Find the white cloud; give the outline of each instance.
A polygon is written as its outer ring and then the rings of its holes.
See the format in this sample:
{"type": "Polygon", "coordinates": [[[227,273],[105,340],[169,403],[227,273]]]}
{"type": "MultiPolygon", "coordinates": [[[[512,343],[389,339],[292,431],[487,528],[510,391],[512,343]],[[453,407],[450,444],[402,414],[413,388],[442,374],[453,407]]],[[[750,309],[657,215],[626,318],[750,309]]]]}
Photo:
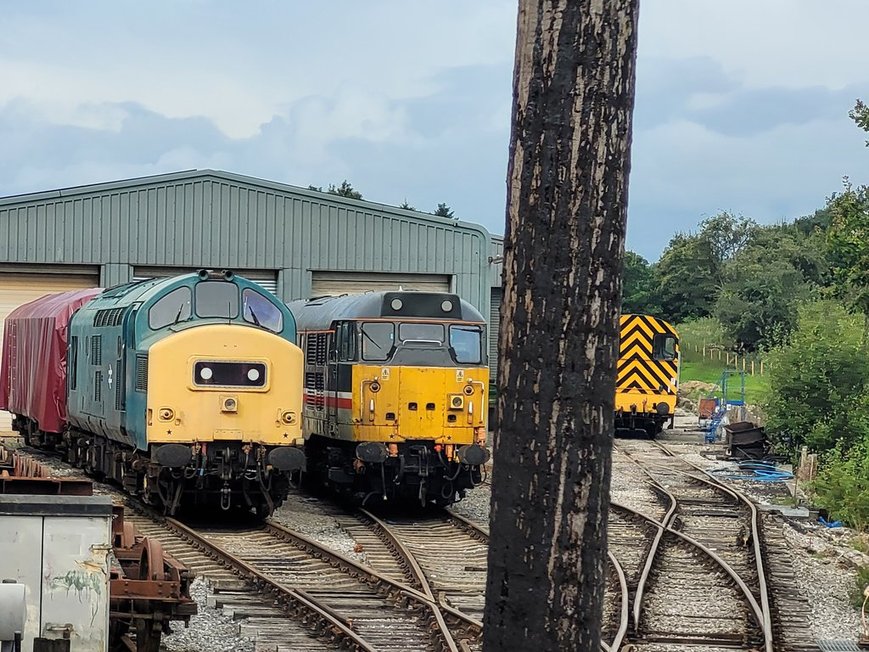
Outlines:
{"type": "Polygon", "coordinates": [[[708,0],[645,0],[640,9],[639,47],[641,55],[679,59],[697,56],[707,56],[719,61],[727,72],[737,76],[753,87],[784,86],[795,88],[818,85],[836,89],[859,81],[869,81],[869,72],[865,65],[869,48],[865,35],[865,27],[869,18],[869,4],[862,0],[841,0],[822,2],[815,0],[730,0],[723,2],[708,0]]]}

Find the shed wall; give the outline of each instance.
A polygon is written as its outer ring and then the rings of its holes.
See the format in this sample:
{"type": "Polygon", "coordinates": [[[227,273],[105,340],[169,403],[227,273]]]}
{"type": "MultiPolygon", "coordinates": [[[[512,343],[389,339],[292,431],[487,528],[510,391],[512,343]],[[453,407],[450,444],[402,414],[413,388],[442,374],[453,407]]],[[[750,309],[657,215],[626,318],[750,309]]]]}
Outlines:
{"type": "Polygon", "coordinates": [[[490,295],[489,236],[481,227],[380,205],[215,171],[199,171],[0,199],[0,261],[7,263],[101,265],[101,284],[108,286],[132,280],[134,267],[150,266],[270,269],[278,271],[277,285],[281,298],[288,301],[309,296],[314,271],[369,271],[452,275],[456,292],[484,312],[488,312],[490,295]]]}

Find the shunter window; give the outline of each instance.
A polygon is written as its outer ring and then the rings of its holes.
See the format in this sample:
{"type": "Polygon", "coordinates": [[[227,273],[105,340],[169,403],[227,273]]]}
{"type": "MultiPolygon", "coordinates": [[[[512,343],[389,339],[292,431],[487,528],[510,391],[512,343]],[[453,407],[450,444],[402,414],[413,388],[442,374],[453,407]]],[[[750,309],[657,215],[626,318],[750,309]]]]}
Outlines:
{"type": "Polygon", "coordinates": [[[370,322],[362,324],[362,352],[364,360],[377,361],[384,361],[388,359],[394,344],[394,324],[385,322],[370,322]]]}
{"type": "Polygon", "coordinates": [[[183,286],[170,292],[160,299],[150,308],[148,316],[150,328],[155,330],[189,319],[191,315],[191,292],[189,287],[183,286]]]}
{"type": "Polygon", "coordinates": [[[399,339],[403,341],[434,341],[442,343],[444,340],[444,328],[442,324],[419,323],[401,323],[399,326],[399,339]]]}
{"type": "Polygon", "coordinates": [[[674,360],[676,357],[676,338],[670,335],[659,334],[654,336],[653,343],[653,359],[658,360],[674,360]]]}
{"type": "Polygon", "coordinates": [[[195,312],[199,317],[234,318],[238,317],[238,288],[234,283],[223,281],[200,281],[195,286],[195,312]]]}
{"type": "Polygon", "coordinates": [[[462,325],[450,325],[450,346],[455,353],[455,358],[457,362],[467,364],[480,364],[482,360],[483,333],[482,328],[478,326],[462,325]]]}
{"type": "Polygon", "coordinates": [[[262,327],[276,333],[280,333],[283,328],[283,316],[278,308],[274,303],[258,292],[249,288],[245,288],[242,293],[242,314],[245,321],[262,327]]]}

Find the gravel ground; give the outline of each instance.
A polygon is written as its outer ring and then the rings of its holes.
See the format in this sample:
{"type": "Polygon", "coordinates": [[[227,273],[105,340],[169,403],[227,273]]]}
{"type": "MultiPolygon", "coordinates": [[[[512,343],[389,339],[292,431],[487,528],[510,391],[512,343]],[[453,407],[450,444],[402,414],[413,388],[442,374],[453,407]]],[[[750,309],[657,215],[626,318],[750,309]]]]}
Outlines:
{"type": "Polygon", "coordinates": [[[484,483],[467,492],[466,497],[451,507],[457,513],[485,527],[489,528],[489,522],[491,495],[491,485],[489,481],[484,481],[484,483]]]}
{"type": "Polygon", "coordinates": [[[327,498],[322,499],[303,495],[292,491],[284,504],[276,510],[272,519],[312,540],[324,545],[356,561],[364,561],[363,557],[353,549],[357,543],[335,518],[341,513],[339,508],[332,505],[327,498]]]}
{"type": "MultiPolygon", "coordinates": [[[[814,527],[808,533],[800,532],[789,524],[785,524],[783,532],[786,540],[793,553],[793,561],[800,590],[808,598],[811,609],[811,628],[816,639],[857,641],[860,631],[859,612],[849,604],[848,596],[854,586],[857,571],[841,554],[850,551],[844,542],[830,543],[828,533],[819,531],[826,528],[814,527]]],[[[843,531],[839,536],[844,540],[847,536],[842,528],[835,528],[843,531]]]]}
{"type": "Polygon", "coordinates": [[[223,610],[207,607],[206,602],[210,589],[204,579],[197,578],[191,583],[190,592],[198,605],[198,614],[191,618],[189,628],[185,629],[181,623],[173,623],[174,632],[168,636],[164,635],[161,642],[161,650],[168,652],[254,652],[254,643],[251,639],[239,636],[239,622],[223,614],[223,610]]]}

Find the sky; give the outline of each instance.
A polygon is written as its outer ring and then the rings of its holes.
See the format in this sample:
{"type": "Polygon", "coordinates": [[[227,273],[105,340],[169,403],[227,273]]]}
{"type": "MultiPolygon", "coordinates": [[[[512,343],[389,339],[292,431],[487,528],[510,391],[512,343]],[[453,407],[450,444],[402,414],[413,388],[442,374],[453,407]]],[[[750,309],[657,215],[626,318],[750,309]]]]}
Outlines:
{"type": "MultiPolygon", "coordinates": [[[[198,168],[214,168],[300,186],[339,184],[345,178],[371,201],[397,205],[405,201],[427,212],[446,202],[460,219],[484,225],[492,234],[503,234],[517,1],[488,0],[284,2],[280,0],[238,3],[203,0],[1,2],[5,19],[0,36],[0,196],[198,168]]],[[[728,0],[641,0],[627,246],[654,261],[675,233],[695,229],[700,220],[725,210],[769,224],[814,212],[849,176],[854,183],[868,183],[866,136],[846,116],[858,97],[869,101],[869,42],[864,35],[869,6],[865,0],[728,0]]]]}

